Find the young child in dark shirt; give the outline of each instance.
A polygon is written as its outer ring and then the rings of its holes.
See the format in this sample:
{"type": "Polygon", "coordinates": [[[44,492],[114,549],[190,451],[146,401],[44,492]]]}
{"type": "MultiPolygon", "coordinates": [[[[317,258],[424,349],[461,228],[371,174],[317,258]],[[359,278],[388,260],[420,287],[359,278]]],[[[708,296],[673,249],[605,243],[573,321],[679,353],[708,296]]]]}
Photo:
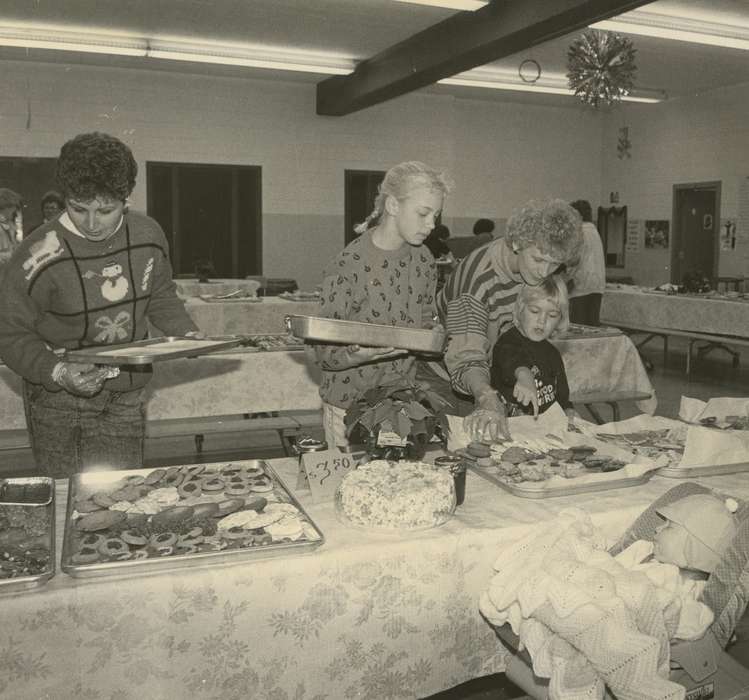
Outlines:
{"type": "Polygon", "coordinates": [[[491,374],[492,387],[499,391],[508,408],[508,416],[543,413],[556,401],[570,417],[576,415],[569,400],[569,389],[565,369],[560,353],[548,339],[569,327],[568,295],[565,283],[558,275],[554,275],[536,286],[524,285],[518,294],[513,312],[513,327],[500,336],[494,347],[491,374]]]}

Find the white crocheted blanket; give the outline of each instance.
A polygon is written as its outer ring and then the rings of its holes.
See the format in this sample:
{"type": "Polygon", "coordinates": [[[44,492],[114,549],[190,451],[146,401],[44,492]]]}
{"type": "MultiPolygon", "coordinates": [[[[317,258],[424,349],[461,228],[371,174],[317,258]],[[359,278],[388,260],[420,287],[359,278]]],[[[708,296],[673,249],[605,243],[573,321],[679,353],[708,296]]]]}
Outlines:
{"type": "Polygon", "coordinates": [[[479,601],[481,612],[494,626],[509,623],[531,655],[536,676],[550,678],[549,697],[553,699],[576,700],[603,698],[606,685],[621,700],[683,700],[685,691],[683,687],[668,680],[670,651],[669,643],[678,623],[678,609],[671,606],[664,607],[653,585],[644,574],[627,570],[605,551],[605,542],[587,514],[577,509],[570,509],[505,550],[493,566],[497,572],[479,601]]]}

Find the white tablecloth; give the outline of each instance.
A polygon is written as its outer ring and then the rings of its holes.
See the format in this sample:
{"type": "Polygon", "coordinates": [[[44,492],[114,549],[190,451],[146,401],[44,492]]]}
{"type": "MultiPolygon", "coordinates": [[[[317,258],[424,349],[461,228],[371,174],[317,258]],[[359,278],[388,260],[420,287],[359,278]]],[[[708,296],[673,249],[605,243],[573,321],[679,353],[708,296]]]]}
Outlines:
{"type": "MultiPolygon", "coordinates": [[[[261,560],[215,569],[198,568],[127,579],[75,579],[60,573],[43,589],[3,599],[0,639],[0,698],[70,700],[81,698],[172,700],[176,698],[217,699],[377,700],[423,697],[475,677],[500,671],[505,667],[498,640],[478,612],[478,597],[492,576],[492,564],[501,547],[570,506],[586,508],[607,535],[615,538],[648,504],[678,482],[660,477],[634,488],[546,500],[519,499],[468,473],[466,502],[446,525],[433,530],[401,536],[378,535],[346,527],[336,520],[332,504],[313,504],[305,493],[296,494],[326,536],[326,543],[316,552],[292,558],[261,560]]],[[[741,475],[698,480],[740,498],[749,498],[749,482],[741,475]]],[[[276,459],[272,463],[290,485],[295,482],[296,462],[276,459]]],[[[62,516],[66,483],[58,483],[58,513],[62,516]]]]}
{"type": "Polygon", "coordinates": [[[647,327],[668,330],[677,330],[744,337],[749,337],[749,301],[725,298],[690,295],[672,295],[651,293],[636,287],[624,287],[617,289],[606,289],[603,297],[601,311],[601,323],[627,328],[647,327]]]}

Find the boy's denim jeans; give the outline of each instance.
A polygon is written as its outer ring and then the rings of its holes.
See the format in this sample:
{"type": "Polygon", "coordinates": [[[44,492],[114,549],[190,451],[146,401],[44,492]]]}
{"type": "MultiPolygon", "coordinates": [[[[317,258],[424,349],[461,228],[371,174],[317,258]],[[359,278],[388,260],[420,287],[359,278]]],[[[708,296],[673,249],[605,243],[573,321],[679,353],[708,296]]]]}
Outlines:
{"type": "Polygon", "coordinates": [[[92,398],[78,397],[65,391],[49,392],[43,386],[24,382],[24,402],[32,449],[37,467],[48,476],[62,478],[84,470],[142,468],[143,460],[145,429],[144,388],[126,392],[102,391],[92,398]]]}

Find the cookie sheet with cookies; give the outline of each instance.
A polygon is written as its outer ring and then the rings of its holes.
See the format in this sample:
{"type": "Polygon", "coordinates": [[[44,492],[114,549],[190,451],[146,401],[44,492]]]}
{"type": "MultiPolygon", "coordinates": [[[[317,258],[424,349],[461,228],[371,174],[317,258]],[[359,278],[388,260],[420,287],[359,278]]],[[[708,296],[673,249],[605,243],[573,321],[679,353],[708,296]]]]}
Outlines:
{"type": "Polygon", "coordinates": [[[470,468],[480,476],[514,495],[529,498],[544,498],[634,486],[646,482],[655,470],[666,464],[665,457],[641,453],[632,445],[600,439],[592,430],[581,430],[577,420],[571,430],[567,417],[560,408],[553,407],[535,419],[531,415],[509,418],[511,438],[488,443],[469,442],[461,428],[461,418],[449,416],[450,432],[449,449],[456,451],[469,459],[470,468]]]}
{"type": "Polygon", "coordinates": [[[133,573],[139,574],[186,566],[226,564],[256,558],[307,552],[324,543],[323,535],[272,468],[261,460],[128,471],[86,472],[70,478],[62,562],[62,569],[68,574],[81,577],[133,573]]]}

